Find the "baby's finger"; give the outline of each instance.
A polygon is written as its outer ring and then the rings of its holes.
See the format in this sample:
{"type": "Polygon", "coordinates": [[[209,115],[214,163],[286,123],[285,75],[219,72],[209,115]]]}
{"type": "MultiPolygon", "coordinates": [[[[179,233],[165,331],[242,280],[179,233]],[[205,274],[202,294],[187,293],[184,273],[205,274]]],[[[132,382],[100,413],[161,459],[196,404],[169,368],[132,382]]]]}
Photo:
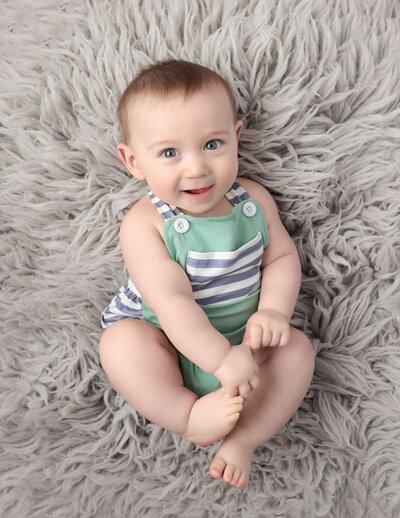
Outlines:
{"type": "Polygon", "coordinates": [[[290,340],[290,336],[291,332],[290,331],[290,327],[289,327],[283,331],[281,336],[281,340],[280,341],[279,346],[287,346],[290,340]]]}
{"type": "Polygon", "coordinates": [[[225,385],[221,388],[223,388],[228,396],[234,396],[238,395],[238,387],[236,386],[229,385],[225,385]]]}
{"type": "Polygon", "coordinates": [[[246,382],[246,383],[241,384],[239,387],[239,395],[240,395],[245,398],[248,396],[251,391],[251,387],[249,383],[246,382]]]}
{"type": "Polygon", "coordinates": [[[275,347],[279,345],[281,341],[281,334],[279,331],[275,331],[277,332],[272,333],[272,337],[269,345],[271,346],[269,347],[275,347]]]}
{"type": "Polygon", "coordinates": [[[259,349],[262,343],[263,337],[263,328],[258,324],[252,324],[249,330],[248,338],[249,336],[250,346],[252,350],[256,350],[259,349]]]}
{"type": "Polygon", "coordinates": [[[258,375],[254,375],[251,379],[250,381],[250,385],[252,389],[254,389],[258,388],[259,384],[259,377],[258,375]]]}
{"type": "Polygon", "coordinates": [[[262,345],[265,347],[271,346],[272,334],[271,330],[267,329],[264,329],[262,343],[262,345]]]}

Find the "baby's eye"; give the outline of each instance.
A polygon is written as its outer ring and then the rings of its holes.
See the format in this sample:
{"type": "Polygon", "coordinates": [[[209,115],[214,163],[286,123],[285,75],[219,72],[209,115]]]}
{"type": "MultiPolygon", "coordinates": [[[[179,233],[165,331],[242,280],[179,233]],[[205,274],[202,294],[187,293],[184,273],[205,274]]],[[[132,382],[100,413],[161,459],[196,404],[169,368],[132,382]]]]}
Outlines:
{"type": "Polygon", "coordinates": [[[214,150],[218,148],[221,144],[221,141],[218,139],[211,139],[205,144],[205,148],[208,150],[214,150]]]}
{"type": "Polygon", "coordinates": [[[168,149],[164,149],[161,153],[161,157],[162,156],[166,158],[172,158],[176,157],[178,153],[177,152],[174,148],[166,148],[168,149]]]}

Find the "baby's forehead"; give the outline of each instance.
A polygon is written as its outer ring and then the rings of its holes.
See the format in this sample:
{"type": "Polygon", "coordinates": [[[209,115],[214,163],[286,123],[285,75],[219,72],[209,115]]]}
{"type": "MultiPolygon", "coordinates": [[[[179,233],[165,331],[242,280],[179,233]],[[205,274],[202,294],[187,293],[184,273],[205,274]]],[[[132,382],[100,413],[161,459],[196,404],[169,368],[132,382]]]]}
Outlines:
{"type": "Polygon", "coordinates": [[[130,110],[156,108],[161,106],[165,103],[171,100],[185,102],[185,96],[183,92],[176,91],[168,94],[159,94],[151,92],[145,92],[137,94],[132,98],[130,100],[129,104],[130,110]]]}
{"type": "Polygon", "coordinates": [[[215,83],[217,84],[204,85],[190,92],[188,92],[183,89],[178,89],[165,93],[161,93],[154,91],[141,92],[134,95],[129,101],[129,108],[131,112],[138,108],[153,108],[162,107],[165,102],[172,101],[179,103],[190,103],[193,98],[198,94],[203,93],[209,93],[211,95],[216,92],[223,93],[229,102],[229,96],[222,85],[215,83]]]}

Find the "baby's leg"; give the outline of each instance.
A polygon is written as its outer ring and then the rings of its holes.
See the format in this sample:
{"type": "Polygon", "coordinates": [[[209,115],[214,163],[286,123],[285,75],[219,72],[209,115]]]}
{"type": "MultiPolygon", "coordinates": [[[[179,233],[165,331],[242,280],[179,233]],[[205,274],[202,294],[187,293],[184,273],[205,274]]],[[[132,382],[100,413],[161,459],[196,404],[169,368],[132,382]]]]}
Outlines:
{"type": "Polygon", "coordinates": [[[314,355],[312,347],[307,337],[301,332],[292,328],[290,342],[286,347],[262,348],[253,355],[259,365],[259,387],[251,392],[245,402],[243,411],[236,426],[223,442],[210,467],[210,473],[215,478],[222,478],[227,482],[241,490],[247,485],[253,451],[259,445],[267,441],[280,431],[293,415],[301,403],[307,391],[312,378],[314,367],[314,355]]]}
{"type": "Polygon", "coordinates": [[[145,322],[131,319],[126,319],[113,323],[103,334],[100,344],[100,357],[102,365],[112,385],[134,409],[154,423],[200,445],[211,444],[231,431],[239,417],[243,400],[240,396],[230,397],[221,389],[199,399],[195,394],[183,386],[177,353],[165,336],[159,329],[145,322]]]}

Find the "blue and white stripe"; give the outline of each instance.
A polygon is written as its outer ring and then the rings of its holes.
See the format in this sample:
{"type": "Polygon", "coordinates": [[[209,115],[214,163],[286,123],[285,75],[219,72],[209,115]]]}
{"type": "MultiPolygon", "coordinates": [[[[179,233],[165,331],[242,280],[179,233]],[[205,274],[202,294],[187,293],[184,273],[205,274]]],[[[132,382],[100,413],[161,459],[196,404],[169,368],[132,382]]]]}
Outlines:
{"type": "Polygon", "coordinates": [[[176,207],[172,205],[167,204],[161,200],[151,191],[149,191],[148,195],[150,199],[163,219],[167,220],[176,215],[181,214],[181,211],[176,207]]]}
{"type": "Polygon", "coordinates": [[[143,320],[143,314],[141,297],[137,289],[130,278],[129,278],[121,288],[104,311],[101,318],[102,327],[105,328],[116,321],[127,318],[143,320]]]}
{"type": "Polygon", "coordinates": [[[233,205],[237,205],[243,201],[250,199],[250,195],[247,192],[239,183],[235,181],[232,186],[231,188],[225,195],[231,202],[233,205]]]}
{"type": "Polygon", "coordinates": [[[234,301],[247,295],[255,288],[260,279],[260,268],[264,251],[262,235],[260,231],[252,240],[235,251],[219,252],[203,252],[189,251],[186,266],[186,271],[191,282],[195,300],[201,305],[216,304],[221,304],[234,301]]]}

